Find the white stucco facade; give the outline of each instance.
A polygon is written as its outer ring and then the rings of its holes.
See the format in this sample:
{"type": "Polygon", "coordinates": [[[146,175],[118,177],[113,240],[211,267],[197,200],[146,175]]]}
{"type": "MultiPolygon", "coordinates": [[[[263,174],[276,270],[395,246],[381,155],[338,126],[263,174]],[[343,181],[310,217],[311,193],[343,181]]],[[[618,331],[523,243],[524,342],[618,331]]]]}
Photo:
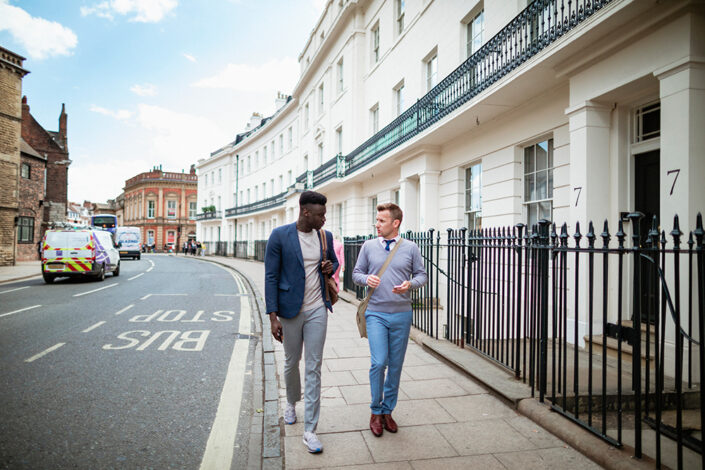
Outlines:
{"type": "MultiPolygon", "coordinates": [[[[328,197],[327,228],[342,237],[372,233],[375,203],[398,202],[404,211],[402,230],[503,227],[532,223],[541,216],[568,226],[571,236],[578,221],[584,233],[590,220],[599,232],[607,219],[614,234],[619,217],[636,210],[657,214],[667,233],[677,212],[682,231],[694,229],[697,212],[705,210],[705,18],[697,1],[612,0],[578,25],[554,39],[436,123],[363,165],[311,186],[328,197]],[[648,181],[636,181],[647,161],[657,167],[648,181]]],[[[350,155],[469,58],[473,39],[484,44],[503,29],[529,4],[524,0],[405,0],[401,22],[398,1],[392,0],[330,0],[300,54],[301,74],[290,101],[253,133],[198,162],[200,176],[224,167],[223,184],[204,185],[199,177],[199,205],[221,196],[223,214],[215,221],[199,221],[199,236],[212,242],[211,226],[221,226],[220,241],[265,240],[275,226],[295,220],[299,192],[322,173],[321,167],[339,154],[350,155]],[[267,164],[243,170],[243,161],[261,161],[263,149],[274,143],[275,151],[268,151],[267,164]],[[245,206],[279,195],[280,199],[253,211],[245,206]],[[226,208],[237,208],[237,215],[226,215],[226,208]],[[238,181],[234,166],[241,165],[238,181]]],[[[582,332],[588,328],[585,316],[576,318],[582,332]]],[[[516,45],[530,36],[529,32],[514,39],[516,45]]]]}

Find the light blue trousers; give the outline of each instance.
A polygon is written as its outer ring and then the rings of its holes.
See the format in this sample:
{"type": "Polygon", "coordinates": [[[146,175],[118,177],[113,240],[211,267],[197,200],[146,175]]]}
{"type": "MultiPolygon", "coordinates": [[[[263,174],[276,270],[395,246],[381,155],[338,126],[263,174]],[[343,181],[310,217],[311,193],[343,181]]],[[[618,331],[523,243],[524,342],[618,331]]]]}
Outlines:
{"type": "Polygon", "coordinates": [[[315,432],[319,418],[320,410],[321,372],[324,345],[326,336],[328,315],[325,305],[315,309],[299,313],[296,317],[290,319],[280,318],[284,335],[283,342],[285,357],[284,375],[288,402],[295,405],[301,398],[301,384],[299,366],[303,348],[305,352],[305,418],[304,427],[306,432],[315,432]]]}
{"type": "Polygon", "coordinates": [[[412,311],[396,313],[386,313],[367,310],[365,315],[371,358],[371,365],[369,374],[371,393],[371,407],[372,414],[391,414],[396,405],[401,373],[409,338],[410,328],[412,320],[412,311]]]}

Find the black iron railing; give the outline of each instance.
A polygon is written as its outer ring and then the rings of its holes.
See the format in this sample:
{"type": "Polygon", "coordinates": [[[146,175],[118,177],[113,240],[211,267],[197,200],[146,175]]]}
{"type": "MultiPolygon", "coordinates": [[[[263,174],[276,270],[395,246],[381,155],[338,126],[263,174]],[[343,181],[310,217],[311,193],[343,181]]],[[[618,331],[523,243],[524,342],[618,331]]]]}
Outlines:
{"type": "Polygon", "coordinates": [[[227,209],[226,208],[225,215],[227,217],[233,217],[244,214],[268,209],[282,205],[285,201],[286,191],[276,195],[256,202],[227,209]]]}
{"type": "Polygon", "coordinates": [[[224,241],[216,241],[218,242],[214,242],[215,246],[215,255],[222,256],[227,256],[228,252],[228,242],[224,241]]]}
{"type": "MultiPolygon", "coordinates": [[[[435,124],[534,56],[613,0],[535,0],[484,45],[403,113],[345,157],[345,173],[349,174],[361,168],[435,124]]],[[[317,177],[317,172],[329,174],[332,162],[314,171],[314,182],[317,177]]]]}
{"type": "Polygon", "coordinates": [[[233,244],[233,257],[245,259],[249,258],[248,251],[248,247],[249,241],[234,241],[233,244]]]}
{"type": "Polygon", "coordinates": [[[265,254],[266,250],[267,240],[254,240],[254,259],[257,261],[261,261],[263,262],[265,258],[265,254]]]}
{"type": "MultiPolygon", "coordinates": [[[[524,381],[540,401],[548,401],[553,409],[616,446],[632,442],[636,458],[646,454],[669,467],[705,466],[705,455],[699,422],[705,422],[704,396],[700,393],[705,373],[705,349],[699,346],[705,334],[705,234],[700,214],[693,229],[687,236],[681,232],[677,216],[669,233],[659,231],[655,218],[648,234],[641,233],[638,212],[628,216],[632,234],[626,233],[621,219],[616,232],[611,232],[607,223],[598,234],[591,223],[584,234],[578,224],[570,233],[566,224],[558,231],[545,220],[528,232],[524,226],[485,229],[481,231],[448,230],[446,241],[433,231],[404,235],[420,246],[430,283],[413,295],[414,325],[431,336],[443,338],[483,355],[524,381]],[[437,303],[441,295],[445,302],[442,310],[437,303]],[[665,445],[674,452],[662,452],[665,445]]],[[[344,289],[355,289],[360,299],[365,291],[352,284],[351,274],[361,245],[369,237],[345,238],[346,262],[344,289]]]]}
{"type": "Polygon", "coordinates": [[[223,213],[219,210],[216,211],[204,212],[195,215],[195,220],[200,221],[219,219],[223,213]]]}

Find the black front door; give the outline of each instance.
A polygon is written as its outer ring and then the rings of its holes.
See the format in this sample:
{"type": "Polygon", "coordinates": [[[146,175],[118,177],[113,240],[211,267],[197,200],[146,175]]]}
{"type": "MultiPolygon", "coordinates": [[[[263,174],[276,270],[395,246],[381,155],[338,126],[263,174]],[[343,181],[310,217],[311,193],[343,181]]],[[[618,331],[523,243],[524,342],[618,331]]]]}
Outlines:
{"type": "MultiPolygon", "coordinates": [[[[660,192],[660,150],[655,150],[647,153],[635,155],[635,210],[645,215],[641,220],[639,230],[641,247],[647,247],[647,236],[652,227],[654,216],[660,226],[659,208],[660,204],[659,196],[660,192]]],[[[641,319],[650,323],[654,323],[658,307],[659,292],[656,265],[642,257],[641,262],[641,319]]],[[[652,256],[653,260],[658,262],[658,256],[652,256]]]]}

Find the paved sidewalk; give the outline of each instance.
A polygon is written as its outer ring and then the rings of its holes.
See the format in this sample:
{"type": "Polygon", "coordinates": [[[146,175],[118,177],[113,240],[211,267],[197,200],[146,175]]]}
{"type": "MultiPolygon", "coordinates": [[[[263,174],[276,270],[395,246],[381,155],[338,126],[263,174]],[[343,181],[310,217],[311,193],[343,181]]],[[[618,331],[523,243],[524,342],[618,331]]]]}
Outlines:
{"type": "MultiPolygon", "coordinates": [[[[378,439],[369,431],[369,352],[367,340],[360,338],[354,321],[356,306],[341,299],[330,314],[322,374],[322,405],[318,433],[324,447],[323,454],[313,455],[308,453],[302,441],[303,422],[284,427],[284,465],[288,469],[334,468],[357,469],[484,469],[599,469],[599,466],[492,395],[480,385],[439,360],[412,341],[409,345],[403,370],[398,405],[393,414],[400,428],[397,434],[386,433],[378,439]]],[[[264,294],[264,267],[262,263],[219,257],[207,258],[233,267],[250,278],[260,292],[264,294]]],[[[279,380],[279,412],[281,416],[285,405],[285,391],[282,380],[284,359],[283,347],[274,341],[274,352],[279,380]]],[[[303,419],[304,403],[297,404],[297,415],[303,419]]],[[[263,325],[264,334],[269,334],[268,325],[263,325]]]]}
{"type": "Polygon", "coordinates": [[[7,282],[33,277],[41,276],[41,262],[37,260],[35,261],[29,261],[17,262],[15,266],[0,266],[0,284],[7,282]]]}

